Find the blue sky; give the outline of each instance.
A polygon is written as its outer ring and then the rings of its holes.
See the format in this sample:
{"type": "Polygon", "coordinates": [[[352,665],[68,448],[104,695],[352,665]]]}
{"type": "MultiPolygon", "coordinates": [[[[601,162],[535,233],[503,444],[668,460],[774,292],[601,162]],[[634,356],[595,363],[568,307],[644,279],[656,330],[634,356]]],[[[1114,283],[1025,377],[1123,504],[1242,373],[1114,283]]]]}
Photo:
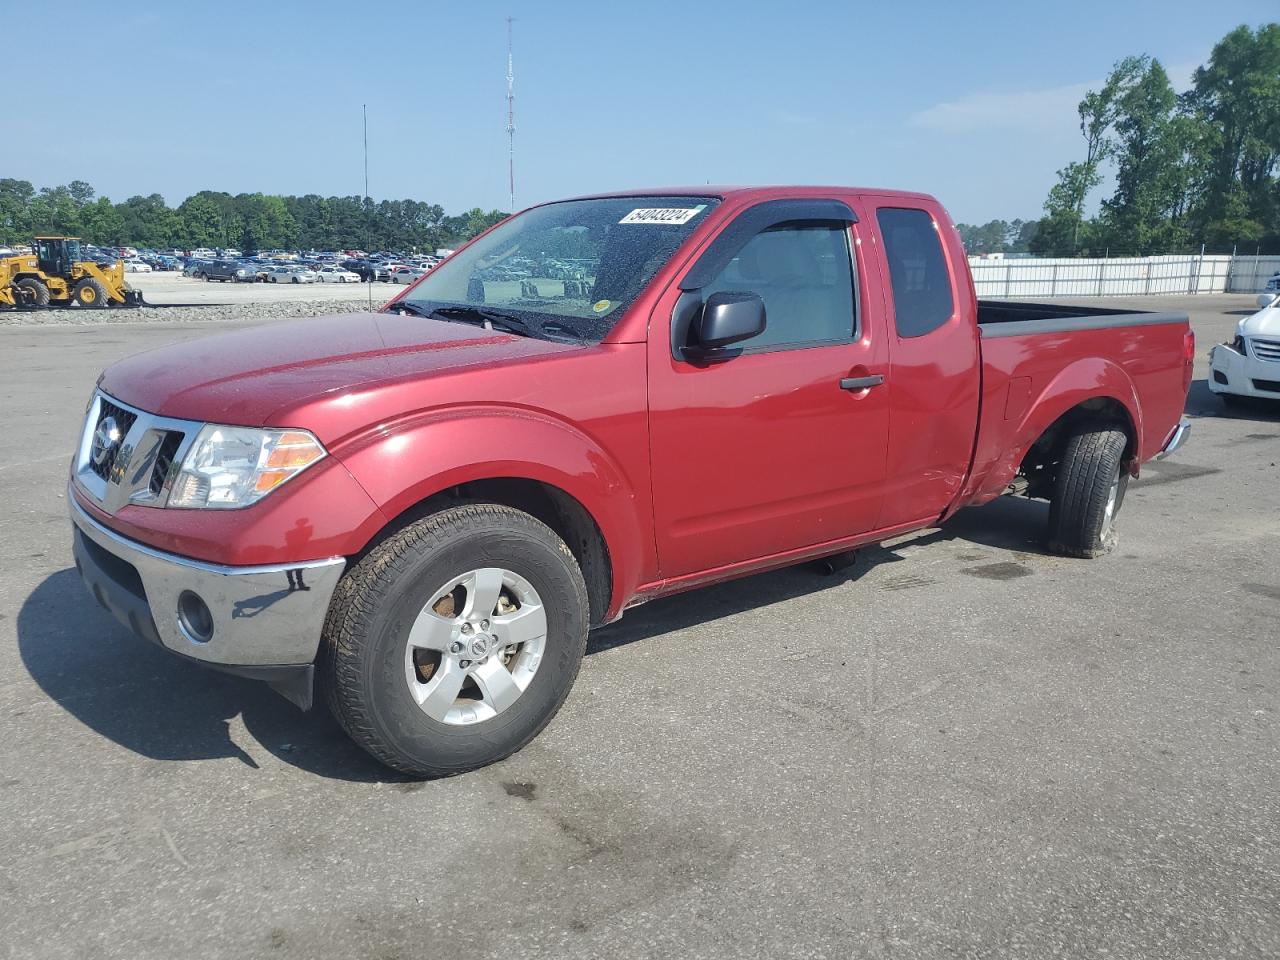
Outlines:
{"type": "MultiPolygon", "coordinates": [[[[198,189],[357,195],[362,192],[361,103],[368,103],[371,196],[438,201],[450,211],[508,206],[505,119],[505,16],[515,16],[517,206],[577,193],[637,186],[706,183],[835,183],[908,188],[935,193],[961,221],[1037,216],[1056,169],[1081,154],[1074,103],[1123,55],[1146,52],[1162,60],[1181,89],[1217,39],[1235,26],[1276,19],[1275,0],[987,4],[928,2],[556,2],[244,3],[59,2],[60,20],[90,28],[91,43],[67,38],[66,57],[53,55],[49,30],[38,43],[5,44],[5,72],[32,108],[17,126],[12,111],[0,142],[0,174],[45,186],[83,178],[114,200],[158,190],[174,205],[198,189]]],[[[0,0],[11,24],[27,4],[0,0]]]]}

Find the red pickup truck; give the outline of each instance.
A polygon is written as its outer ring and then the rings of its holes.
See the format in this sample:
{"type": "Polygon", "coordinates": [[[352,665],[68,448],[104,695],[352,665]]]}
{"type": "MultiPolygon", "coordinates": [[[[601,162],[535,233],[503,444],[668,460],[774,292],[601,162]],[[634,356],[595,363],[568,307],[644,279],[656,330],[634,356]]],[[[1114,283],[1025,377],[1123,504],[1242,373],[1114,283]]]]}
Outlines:
{"type": "Polygon", "coordinates": [[[530,742],[561,706],[578,671],[590,629],[653,597],[852,549],[945,521],[960,508],[1010,493],[1049,500],[1048,547],[1074,557],[1106,553],[1129,477],[1182,443],[1194,345],[1186,316],[977,300],[957,232],[942,206],[925,194],[846,188],[706,188],[595,196],[541,205],[497,224],[378,311],[273,324],[151,351],[107,368],[93,393],[69,482],[76,562],[92,594],[134,632],[189,659],[267,681],[305,709],[317,687],[349,734],[379,760],[413,775],[447,775],[498,760],[530,742]]]}

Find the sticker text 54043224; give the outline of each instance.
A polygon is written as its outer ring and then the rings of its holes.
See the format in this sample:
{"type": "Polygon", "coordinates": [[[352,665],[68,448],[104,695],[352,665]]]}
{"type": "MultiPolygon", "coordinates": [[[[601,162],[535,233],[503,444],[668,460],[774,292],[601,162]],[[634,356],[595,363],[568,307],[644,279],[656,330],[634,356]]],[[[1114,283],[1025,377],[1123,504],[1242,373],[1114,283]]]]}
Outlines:
{"type": "Polygon", "coordinates": [[[678,225],[686,223],[703,210],[706,205],[700,205],[690,208],[642,208],[634,209],[620,220],[619,224],[673,224],[678,225]]]}

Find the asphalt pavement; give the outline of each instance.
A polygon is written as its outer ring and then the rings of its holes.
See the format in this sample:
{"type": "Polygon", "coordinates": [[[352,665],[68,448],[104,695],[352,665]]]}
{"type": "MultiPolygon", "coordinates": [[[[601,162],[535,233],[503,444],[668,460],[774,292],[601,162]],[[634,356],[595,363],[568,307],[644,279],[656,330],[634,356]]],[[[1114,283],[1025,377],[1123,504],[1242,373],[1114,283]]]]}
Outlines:
{"type": "Polygon", "coordinates": [[[0,395],[5,415],[0,472],[0,954],[16,958],[471,958],[1260,957],[1280,956],[1280,409],[1225,410],[1204,385],[1207,349],[1253,308],[1251,296],[1106,301],[1146,309],[1190,309],[1199,338],[1191,441],[1175,458],[1146,467],[1123,504],[1118,550],[1097,562],[1050,557],[1038,545],[1047,506],[1009,498],[961,513],[951,524],[864,551],[855,567],[829,576],[798,567],[652,603],[598,633],[565,710],[531,746],[506,762],[449,781],[405,782],[358,751],[323,712],[301,713],[262,685],[204,671],[130,637],[87,596],[72,566],[63,477],[97,372],[117,357],[236,324],[168,323],[0,327],[0,395]]]}

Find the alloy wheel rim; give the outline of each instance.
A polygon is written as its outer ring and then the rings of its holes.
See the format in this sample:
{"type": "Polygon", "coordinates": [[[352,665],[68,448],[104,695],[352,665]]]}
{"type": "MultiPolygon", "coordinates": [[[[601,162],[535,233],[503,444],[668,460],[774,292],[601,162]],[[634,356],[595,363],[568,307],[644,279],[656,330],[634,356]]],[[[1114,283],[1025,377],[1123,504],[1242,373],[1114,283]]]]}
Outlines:
{"type": "Polygon", "coordinates": [[[1104,509],[1101,537],[1105,539],[1112,529],[1119,495],[1121,474],[1118,469],[1108,489],[1107,500],[1104,509]]]}
{"type": "Polygon", "coordinates": [[[453,578],[432,593],[410,629],[405,648],[405,676],[411,696],[425,714],[438,722],[459,726],[480,723],[498,716],[519,700],[534,679],[545,653],[547,626],[545,609],[537,591],[525,578],[505,568],[489,567],[472,570],[453,578]]]}

